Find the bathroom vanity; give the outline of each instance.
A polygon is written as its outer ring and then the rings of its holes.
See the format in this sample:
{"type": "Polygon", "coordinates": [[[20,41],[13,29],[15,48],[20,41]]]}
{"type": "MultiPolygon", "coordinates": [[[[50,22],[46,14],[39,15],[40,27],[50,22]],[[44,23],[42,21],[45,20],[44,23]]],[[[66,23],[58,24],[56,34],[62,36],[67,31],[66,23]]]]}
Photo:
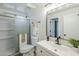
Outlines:
{"type": "Polygon", "coordinates": [[[75,4],[67,4],[70,6],[64,5],[58,8],[52,9],[52,10],[47,12],[46,19],[46,34],[48,37],[52,37],[52,40],[47,41],[45,40],[42,41],[37,43],[37,55],[38,55],[49,56],[47,55],[52,56],[79,56],[79,49],[77,48],[72,47],[68,41],[71,39],[69,38],[74,38],[75,40],[79,40],[79,25],[78,27],[79,23],[79,6],[78,8],[79,5],[75,4]],[[56,38],[60,39],[58,37],[60,36],[61,37],[60,42],[61,45],[55,44],[57,43],[53,41],[57,39],[53,39],[56,38]]]}
{"type": "Polygon", "coordinates": [[[54,43],[54,42],[50,40],[50,41],[43,40],[43,41],[38,42],[37,45],[37,51],[36,49],[37,56],[79,56],[79,52],[74,51],[73,49],[67,46],[63,45],[58,45],[54,43]]]}

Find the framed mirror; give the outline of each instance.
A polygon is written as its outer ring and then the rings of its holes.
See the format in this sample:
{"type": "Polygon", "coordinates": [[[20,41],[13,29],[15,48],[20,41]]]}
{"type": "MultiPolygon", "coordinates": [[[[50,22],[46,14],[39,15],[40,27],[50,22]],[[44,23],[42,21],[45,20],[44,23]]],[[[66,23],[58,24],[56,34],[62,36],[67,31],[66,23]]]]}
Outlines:
{"type": "Polygon", "coordinates": [[[66,7],[65,6],[69,5],[67,4],[63,6],[62,5],[61,9],[56,8],[54,12],[53,11],[49,11],[51,12],[47,14],[46,23],[47,21],[46,26],[47,24],[46,30],[47,28],[47,36],[56,37],[60,36],[64,39],[68,40],[70,38],[74,38],[78,40],[79,40],[79,4],[71,4],[70,6],[66,7]]]}

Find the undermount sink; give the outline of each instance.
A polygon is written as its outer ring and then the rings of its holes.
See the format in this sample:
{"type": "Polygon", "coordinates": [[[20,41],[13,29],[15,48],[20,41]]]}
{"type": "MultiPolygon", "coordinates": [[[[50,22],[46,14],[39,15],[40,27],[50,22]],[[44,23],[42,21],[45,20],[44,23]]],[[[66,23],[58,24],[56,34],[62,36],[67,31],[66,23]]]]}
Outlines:
{"type": "Polygon", "coordinates": [[[51,41],[49,42],[50,44],[50,46],[54,48],[51,49],[56,52],[60,51],[61,49],[62,51],[66,48],[68,48],[70,47],[60,44],[59,45],[51,41]],[[51,45],[52,45],[53,46],[51,46],[51,45]]]}
{"type": "Polygon", "coordinates": [[[68,47],[64,45],[60,45],[61,47],[65,47],[68,48],[68,47]]]}

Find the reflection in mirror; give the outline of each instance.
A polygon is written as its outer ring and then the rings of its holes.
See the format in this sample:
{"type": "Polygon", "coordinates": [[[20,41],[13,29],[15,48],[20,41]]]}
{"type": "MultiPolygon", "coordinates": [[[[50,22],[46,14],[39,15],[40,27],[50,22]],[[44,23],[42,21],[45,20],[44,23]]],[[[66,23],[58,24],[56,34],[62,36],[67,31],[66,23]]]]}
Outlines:
{"type": "MultiPolygon", "coordinates": [[[[70,13],[63,16],[64,20],[64,34],[65,34],[64,38],[67,39],[72,38],[79,39],[79,15],[78,17],[77,13],[73,12],[75,13],[70,13]]],[[[79,13],[79,12],[78,11],[78,13],[79,13]]]]}
{"type": "Polygon", "coordinates": [[[56,9],[52,9],[56,11],[53,11],[52,10],[49,12],[47,13],[47,34],[48,36],[51,36],[52,39],[53,39],[57,37],[60,36],[62,38],[62,40],[60,40],[61,41],[61,44],[67,45],[70,46],[70,43],[68,42],[70,40],[70,38],[76,39],[75,40],[79,40],[79,4],[72,4],[73,5],[67,6],[68,4],[65,5],[64,6],[61,6],[61,9],[60,10],[57,8],[56,9]],[[66,7],[67,6],[67,7],[66,7]]]}
{"type": "Polygon", "coordinates": [[[53,37],[58,37],[58,18],[52,18],[50,21],[50,36],[53,37]]]}

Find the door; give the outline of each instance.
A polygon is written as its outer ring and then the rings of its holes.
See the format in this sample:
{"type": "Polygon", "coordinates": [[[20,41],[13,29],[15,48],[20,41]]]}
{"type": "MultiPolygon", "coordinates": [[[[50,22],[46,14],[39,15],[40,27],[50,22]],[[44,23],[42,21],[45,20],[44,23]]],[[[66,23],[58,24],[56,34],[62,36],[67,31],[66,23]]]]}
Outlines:
{"type": "Polygon", "coordinates": [[[53,18],[52,20],[51,18],[50,25],[50,36],[55,37],[59,36],[58,35],[58,18],[53,18]]]}

